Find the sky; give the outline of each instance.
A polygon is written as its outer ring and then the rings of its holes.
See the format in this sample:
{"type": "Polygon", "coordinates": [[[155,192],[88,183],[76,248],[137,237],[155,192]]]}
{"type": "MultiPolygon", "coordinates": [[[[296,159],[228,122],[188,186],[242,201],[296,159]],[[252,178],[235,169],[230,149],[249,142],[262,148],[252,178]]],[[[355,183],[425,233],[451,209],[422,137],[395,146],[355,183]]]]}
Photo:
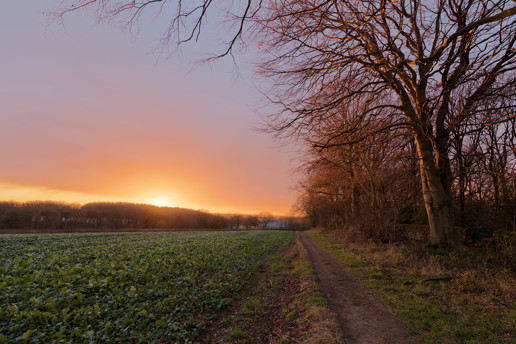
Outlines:
{"type": "Polygon", "coordinates": [[[198,64],[199,51],[208,53],[214,48],[210,41],[184,48],[181,53],[160,54],[155,51],[161,34],[159,23],[151,21],[141,23],[142,30],[136,35],[123,31],[117,24],[95,24],[95,18],[87,13],[75,13],[65,18],[64,25],[49,22],[45,13],[56,8],[61,1],[26,0],[5,2],[0,14],[0,201],[50,200],[71,203],[84,203],[98,201],[148,203],[163,206],[174,206],[228,213],[250,213],[269,212],[280,215],[290,214],[296,199],[296,148],[292,145],[284,145],[256,129],[262,122],[256,111],[262,99],[255,86],[261,81],[253,75],[248,62],[253,57],[243,57],[241,64],[237,59],[238,73],[232,60],[228,59],[210,64],[198,64]]]}

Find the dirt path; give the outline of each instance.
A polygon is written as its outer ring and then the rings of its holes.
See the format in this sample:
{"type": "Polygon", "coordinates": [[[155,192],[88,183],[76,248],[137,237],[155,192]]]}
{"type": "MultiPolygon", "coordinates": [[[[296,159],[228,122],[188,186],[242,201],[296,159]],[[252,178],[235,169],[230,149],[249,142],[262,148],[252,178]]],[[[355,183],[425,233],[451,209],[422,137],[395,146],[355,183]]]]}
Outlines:
{"type": "Polygon", "coordinates": [[[387,343],[392,344],[419,343],[419,340],[409,335],[400,322],[379,303],[372,294],[351,275],[349,269],[326,252],[313,240],[311,236],[303,232],[298,232],[298,238],[310,254],[310,258],[321,287],[329,302],[331,308],[336,315],[347,344],[360,344],[387,343]]]}

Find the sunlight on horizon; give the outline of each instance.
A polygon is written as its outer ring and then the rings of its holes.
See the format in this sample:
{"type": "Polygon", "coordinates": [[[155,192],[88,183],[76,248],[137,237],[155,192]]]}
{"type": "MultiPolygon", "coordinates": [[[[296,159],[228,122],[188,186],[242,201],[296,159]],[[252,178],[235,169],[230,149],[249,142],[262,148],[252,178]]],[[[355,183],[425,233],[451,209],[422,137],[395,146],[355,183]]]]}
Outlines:
{"type": "Polygon", "coordinates": [[[153,198],[151,199],[145,199],[144,202],[146,204],[155,205],[153,206],[162,207],[176,207],[176,204],[169,199],[167,198],[153,198]]]}
{"type": "Polygon", "coordinates": [[[35,201],[47,201],[69,203],[77,203],[81,204],[97,202],[117,202],[140,203],[154,205],[160,207],[190,207],[193,206],[189,204],[183,205],[179,205],[172,201],[170,196],[160,195],[153,197],[144,196],[136,197],[121,197],[93,194],[56,189],[40,186],[31,186],[0,182],[0,193],[1,197],[0,201],[28,202],[35,201]]]}
{"type": "MultiPolygon", "coordinates": [[[[134,196],[113,196],[56,189],[42,186],[37,186],[23,185],[5,182],[0,181],[0,202],[33,202],[46,201],[70,204],[82,204],[100,202],[115,202],[146,204],[153,205],[159,207],[176,207],[197,210],[202,209],[207,212],[215,213],[236,214],[257,214],[264,211],[264,209],[241,208],[229,207],[223,204],[219,206],[207,204],[199,204],[186,201],[184,197],[176,193],[168,192],[167,188],[163,188],[159,193],[157,188],[151,188],[134,196]]],[[[282,209],[273,209],[271,212],[277,215],[287,215],[289,212],[282,209]]]]}
{"type": "MultiPolygon", "coordinates": [[[[66,28],[48,24],[44,12],[59,5],[61,1],[8,2],[6,10],[0,12],[0,33],[4,55],[0,54],[3,69],[0,96],[1,107],[0,150],[2,165],[0,172],[0,201],[48,201],[83,204],[93,202],[129,202],[194,209],[206,209],[212,213],[253,214],[268,212],[280,215],[289,214],[298,194],[296,187],[299,176],[293,172],[294,160],[300,155],[296,145],[281,146],[256,129],[261,122],[256,112],[260,108],[257,81],[252,71],[244,67],[236,74],[234,61],[222,59],[215,64],[197,64],[189,58],[197,56],[194,50],[186,50],[182,57],[175,54],[162,59],[152,52],[156,44],[152,32],[140,35],[138,40],[128,39],[108,25],[96,24],[85,17],[68,17],[66,28]]],[[[199,50],[211,48],[200,43],[199,50]]]]}

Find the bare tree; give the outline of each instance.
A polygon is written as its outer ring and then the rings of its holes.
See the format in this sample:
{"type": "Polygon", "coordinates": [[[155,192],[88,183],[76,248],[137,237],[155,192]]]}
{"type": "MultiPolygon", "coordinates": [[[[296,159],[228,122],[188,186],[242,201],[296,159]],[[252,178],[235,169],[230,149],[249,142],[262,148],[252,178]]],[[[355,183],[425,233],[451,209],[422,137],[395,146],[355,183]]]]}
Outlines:
{"type": "MultiPolygon", "coordinates": [[[[453,180],[449,154],[452,131],[470,118],[476,118],[472,123],[486,125],[480,117],[484,114],[476,106],[515,82],[513,73],[516,63],[514,15],[516,8],[512,0],[284,0],[248,1],[243,3],[228,1],[221,13],[234,24],[228,35],[226,49],[218,57],[230,54],[235,44],[246,31],[246,23],[263,48],[266,58],[260,66],[261,73],[275,80],[271,101],[277,108],[270,120],[274,130],[289,135],[295,134],[311,142],[313,146],[322,150],[354,142],[386,130],[401,128],[412,135],[417,146],[423,195],[430,228],[429,239],[432,246],[456,246],[460,244],[454,229],[452,186],[453,180]],[[345,110],[353,110],[344,115],[346,121],[338,120],[339,126],[333,126],[333,117],[342,117],[345,110]]],[[[58,15],[80,8],[96,6],[100,19],[125,18],[129,25],[137,22],[141,12],[155,4],[172,19],[162,41],[167,45],[173,37],[179,43],[197,38],[209,12],[215,8],[211,0],[189,2],[187,7],[183,1],[147,0],[139,2],[131,0],[74,0],[72,6],[61,10],[58,15]],[[163,10],[170,4],[175,10],[163,10]]],[[[506,119],[496,115],[492,120],[499,122],[506,119]]]]}
{"type": "Polygon", "coordinates": [[[267,47],[275,53],[262,64],[262,73],[276,80],[276,103],[284,107],[279,122],[275,116],[276,129],[305,136],[321,149],[353,142],[342,142],[342,137],[357,137],[351,133],[361,132],[364,137],[397,127],[403,127],[412,134],[417,145],[421,171],[422,187],[430,228],[430,243],[434,246],[455,246],[459,244],[454,228],[452,187],[452,176],[449,157],[449,148],[452,130],[472,116],[478,116],[476,104],[514,83],[514,78],[501,76],[511,74],[516,64],[514,45],[516,38],[512,17],[516,12],[511,1],[275,1],[265,22],[267,47]],[[317,131],[335,116],[341,116],[343,105],[353,111],[348,122],[325,141],[317,142],[317,131]],[[452,105],[457,111],[449,111],[452,105]]]}
{"type": "Polygon", "coordinates": [[[307,178],[303,184],[300,206],[310,215],[312,221],[315,225],[341,229],[354,238],[373,238],[379,240],[395,240],[395,229],[399,221],[413,221],[413,208],[420,196],[418,192],[413,192],[416,179],[413,173],[414,152],[407,137],[399,131],[386,131],[352,144],[331,147],[321,151],[313,149],[313,157],[306,165],[307,178]]]}

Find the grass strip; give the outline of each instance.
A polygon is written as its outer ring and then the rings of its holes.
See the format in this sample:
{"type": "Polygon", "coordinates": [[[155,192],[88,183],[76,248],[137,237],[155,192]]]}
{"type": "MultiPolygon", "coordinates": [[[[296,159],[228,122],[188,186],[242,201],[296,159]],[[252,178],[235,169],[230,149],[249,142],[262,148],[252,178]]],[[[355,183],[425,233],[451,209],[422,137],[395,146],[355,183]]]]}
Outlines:
{"type": "Polygon", "coordinates": [[[297,315],[297,319],[300,324],[304,324],[305,328],[305,336],[301,342],[307,343],[326,344],[335,344],[343,342],[343,338],[340,332],[339,326],[335,316],[331,311],[328,302],[325,297],[316,280],[316,275],[310,260],[308,252],[299,241],[296,241],[296,248],[298,255],[292,266],[291,275],[299,281],[299,287],[297,292],[291,299],[291,305],[292,311],[287,316],[293,313],[297,315]]]}
{"type": "Polygon", "coordinates": [[[298,343],[334,344],[342,343],[342,338],[339,332],[338,325],[333,315],[330,311],[326,300],[318,288],[308,254],[300,242],[296,239],[284,250],[267,258],[252,288],[248,289],[241,301],[235,308],[233,313],[224,318],[224,333],[215,339],[211,338],[211,343],[236,343],[240,344],[277,343],[281,344],[298,343]]]}
{"type": "Polygon", "coordinates": [[[399,244],[383,244],[369,243],[360,245],[340,242],[334,233],[324,233],[319,230],[312,230],[308,233],[326,250],[351,269],[356,277],[364,281],[371,289],[376,290],[391,312],[399,316],[406,324],[411,332],[417,334],[427,343],[516,343],[516,279],[513,273],[507,269],[492,266],[480,255],[470,252],[441,251],[411,247],[399,244]]]}

